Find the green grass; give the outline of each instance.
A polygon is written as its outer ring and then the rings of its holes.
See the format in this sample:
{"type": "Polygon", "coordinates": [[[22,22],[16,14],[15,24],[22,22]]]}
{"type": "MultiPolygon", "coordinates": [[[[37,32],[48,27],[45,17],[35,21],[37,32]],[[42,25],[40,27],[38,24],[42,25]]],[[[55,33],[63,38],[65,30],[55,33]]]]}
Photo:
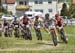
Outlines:
{"type": "MultiPolygon", "coordinates": [[[[34,34],[32,34],[33,40],[32,41],[28,40],[25,40],[21,38],[17,39],[19,38],[13,38],[15,37],[10,38],[0,37],[0,53],[75,53],[75,36],[74,35],[72,36],[68,36],[68,40],[69,38],[68,43],[69,44],[62,43],[60,39],[60,43],[57,43],[59,44],[55,47],[53,46],[51,36],[48,35],[50,34],[43,34],[46,33],[42,28],[41,32],[42,30],[43,41],[39,41],[36,39],[36,35],[34,34]]],[[[66,33],[69,34],[75,34],[75,26],[66,26],[65,29],[66,33]]],[[[33,28],[32,31],[34,32],[33,28]]]]}
{"type": "Polygon", "coordinates": [[[70,26],[66,26],[65,29],[66,33],[69,34],[75,34],[75,26],[73,25],[74,26],[68,25],[70,26]]]}

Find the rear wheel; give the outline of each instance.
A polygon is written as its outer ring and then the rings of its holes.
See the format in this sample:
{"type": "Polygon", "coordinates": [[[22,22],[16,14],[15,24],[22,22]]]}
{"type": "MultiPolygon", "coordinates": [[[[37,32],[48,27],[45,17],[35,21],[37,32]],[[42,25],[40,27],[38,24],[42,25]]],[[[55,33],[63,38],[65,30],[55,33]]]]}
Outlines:
{"type": "Polygon", "coordinates": [[[0,38],[2,36],[1,32],[0,34],[0,38]]]}
{"type": "Polygon", "coordinates": [[[6,36],[4,37],[8,37],[8,29],[5,29],[4,35],[6,36]]]}
{"type": "Polygon", "coordinates": [[[32,40],[32,36],[29,28],[26,29],[27,33],[27,39],[32,40]]]}
{"type": "Polygon", "coordinates": [[[19,31],[20,30],[16,29],[14,35],[15,33],[15,37],[18,38],[19,38],[19,31]]]}
{"type": "Polygon", "coordinates": [[[66,36],[63,29],[60,30],[61,35],[61,39],[62,39],[64,43],[67,43],[66,36]]]}

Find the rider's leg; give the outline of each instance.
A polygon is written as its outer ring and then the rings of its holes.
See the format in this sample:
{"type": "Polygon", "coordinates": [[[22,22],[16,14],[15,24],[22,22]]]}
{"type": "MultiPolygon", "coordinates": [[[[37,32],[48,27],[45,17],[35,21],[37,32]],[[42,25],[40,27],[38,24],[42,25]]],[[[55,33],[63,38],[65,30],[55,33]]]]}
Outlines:
{"type": "Polygon", "coordinates": [[[38,33],[39,37],[38,35],[40,41],[41,39],[42,41],[42,35],[39,27],[38,29],[38,33]]]}
{"type": "Polygon", "coordinates": [[[37,39],[38,40],[39,40],[38,35],[38,30],[35,28],[34,27],[37,39]]]}
{"type": "Polygon", "coordinates": [[[62,25],[61,30],[62,28],[66,37],[66,40],[68,40],[64,27],[62,25]]]}
{"type": "Polygon", "coordinates": [[[56,26],[55,30],[57,37],[58,42],[59,41],[59,37],[58,39],[59,35],[58,37],[59,33],[59,26],[56,26]]]}
{"type": "Polygon", "coordinates": [[[47,27],[44,27],[45,30],[48,34],[49,30],[47,27]]]}

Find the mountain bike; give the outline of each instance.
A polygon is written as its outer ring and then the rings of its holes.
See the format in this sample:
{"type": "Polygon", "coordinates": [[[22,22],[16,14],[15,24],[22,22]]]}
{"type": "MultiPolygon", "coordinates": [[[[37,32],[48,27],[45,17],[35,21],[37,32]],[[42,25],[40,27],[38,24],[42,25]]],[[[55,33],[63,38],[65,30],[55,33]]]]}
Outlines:
{"type": "Polygon", "coordinates": [[[22,25],[23,31],[23,38],[25,38],[25,40],[32,40],[32,37],[31,32],[29,28],[29,25],[24,25],[23,27],[22,25]]]}
{"type": "Polygon", "coordinates": [[[14,25],[15,29],[14,27],[14,34],[16,38],[19,38],[20,37],[19,30],[19,25],[14,25]]]}

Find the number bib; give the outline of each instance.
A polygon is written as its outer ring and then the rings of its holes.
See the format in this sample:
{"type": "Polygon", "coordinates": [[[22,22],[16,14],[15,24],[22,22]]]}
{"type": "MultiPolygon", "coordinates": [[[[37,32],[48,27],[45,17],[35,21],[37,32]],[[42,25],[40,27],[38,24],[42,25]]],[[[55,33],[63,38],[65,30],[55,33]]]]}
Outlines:
{"type": "Polygon", "coordinates": [[[26,25],[27,28],[29,28],[29,25],[26,25]]]}
{"type": "Polygon", "coordinates": [[[36,27],[39,28],[40,28],[40,24],[39,26],[36,27]]]}
{"type": "Polygon", "coordinates": [[[1,31],[3,29],[1,28],[0,28],[1,31]]]}
{"type": "Polygon", "coordinates": [[[15,27],[18,27],[18,25],[15,25],[15,27]]]}
{"type": "Polygon", "coordinates": [[[5,28],[8,28],[8,26],[5,26],[5,28]]]}

